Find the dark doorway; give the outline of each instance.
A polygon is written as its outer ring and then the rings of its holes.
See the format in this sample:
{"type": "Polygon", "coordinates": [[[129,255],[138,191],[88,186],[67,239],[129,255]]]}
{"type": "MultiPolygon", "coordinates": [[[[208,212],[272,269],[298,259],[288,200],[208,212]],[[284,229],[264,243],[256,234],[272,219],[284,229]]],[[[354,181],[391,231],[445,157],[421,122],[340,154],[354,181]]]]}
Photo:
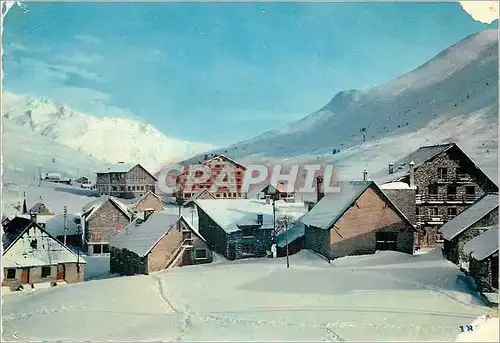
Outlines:
{"type": "Polygon", "coordinates": [[[376,250],[396,250],[397,246],[396,242],[397,240],[397,233],[393,232],[377,232],[376,235],[376,250]]]}
{"type": "Polygon", "coordinates": [[[491,263],[492,273],[491,271],[492,279],[492,286],[493,288],[498,289],[499,279],[499,275],[498,264],[499,260],[498,256],[494,257],[493,256],[491,263]]]}

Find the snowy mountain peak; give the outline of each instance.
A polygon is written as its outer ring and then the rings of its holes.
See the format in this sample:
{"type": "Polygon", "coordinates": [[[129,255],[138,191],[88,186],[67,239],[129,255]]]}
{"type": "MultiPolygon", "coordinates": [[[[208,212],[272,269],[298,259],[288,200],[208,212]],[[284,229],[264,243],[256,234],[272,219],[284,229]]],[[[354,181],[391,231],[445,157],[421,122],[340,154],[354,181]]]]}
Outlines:
{"type": "Polygon", "coordinates": [[[153,169],[157,169],[166,161],[172,161],[181,160],[195,154],[215,148],[212,145],[179,140],[170,138],[164,135],[148,123],[142,123],[132,119],[111,117],[99,118],[75,111],[66,106],[45,98],[35,98],[7,92],[3,92],[3,106],[4,125],[18,125],[33,132],[51,139],[59,144],[104,161],[112,163],[118,160],[128,163],[141,163],[153,169]]]}

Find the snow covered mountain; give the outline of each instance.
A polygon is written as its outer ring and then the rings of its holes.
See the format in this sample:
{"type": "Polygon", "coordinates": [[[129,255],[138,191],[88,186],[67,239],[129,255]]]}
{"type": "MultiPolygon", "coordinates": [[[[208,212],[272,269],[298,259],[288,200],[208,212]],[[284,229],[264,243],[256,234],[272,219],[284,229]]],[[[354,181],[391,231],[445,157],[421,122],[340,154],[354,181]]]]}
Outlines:
{"type": "Polygon", "coordinates": [[[498,138],[497,131],[498,77],[498,30],[486,30],[470,36],[452,46],[418,68],[386,84],[362,90],[350,90],[339,93],[323,108],[279,130],[269,131],[259,136],[216,151],[248,163],[255,161],[271,161],[306,162],[333,162],[340,166],[345,175],[362,175],[362,168],[372,172],[385,167],[389,160],[401,157],[423,145],[429,145],[453,141],[457,143],[490,175],[496,179],[498,138]],[[334,149],[341,152],[332,155],[334,149]]]}
{"type": "MultiPolygon", "coordinates": [[[[122,118],[98,118],[72,110],[51,100],[35,98],[3,92],[2,103],[4,119],[3,124],[7,131],[15,129],[20,126],[26,134],[35,133],[51,140],[58,145],[73,150],[77,155],[87,154],[97,160],[112,163],[120,162],[133,163],[139,162],[154,169],[166,161],[180,160],[209,149],[214,149],[212,145],[177,140],[169,138],[148,124],[143,124],[134,120],[122,118]]],[[[23,145],[22,141],[16,143],[14,136],[12,141],[9,135],[4,138],[3,147],[23,145]]],[[[7,157],[3,159],[6,164],[16,163],[16,160],[7,157]]],[[[50,143],[45,139],[45,146],[49,145],[50,150],[50,143]]]]}

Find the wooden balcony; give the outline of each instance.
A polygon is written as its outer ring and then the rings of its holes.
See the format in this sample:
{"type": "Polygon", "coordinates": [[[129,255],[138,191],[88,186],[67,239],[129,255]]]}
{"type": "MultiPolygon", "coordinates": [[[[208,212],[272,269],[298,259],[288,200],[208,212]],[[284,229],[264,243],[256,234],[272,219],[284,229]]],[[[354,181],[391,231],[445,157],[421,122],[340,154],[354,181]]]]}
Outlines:
{"type": "Polygon", "coordinates": [[[447,194],[418,194],[415,196],[416,204],[471,204],[475,202],[479,198],[478,195],[469,195],[447,194]]]}
{"type": "Polygon", "coordinates": [[[465,184],[469,183],[473,181],[470,175],[466,174],[456,174],[454,175],[448,175],[437,177],[439,178],[435,181],[438,183],[443,184],[448,184],[452,183],[457,184],[465,184]]]}
{"type": "Polygon", "coordinates": [[[457,215],[450,215],[436,214],[438,215],[430,214],[423,214],[419,215],[416,215],[416,222],[417,224],[440,225],[445,223],[453,219],[457,215]]]}

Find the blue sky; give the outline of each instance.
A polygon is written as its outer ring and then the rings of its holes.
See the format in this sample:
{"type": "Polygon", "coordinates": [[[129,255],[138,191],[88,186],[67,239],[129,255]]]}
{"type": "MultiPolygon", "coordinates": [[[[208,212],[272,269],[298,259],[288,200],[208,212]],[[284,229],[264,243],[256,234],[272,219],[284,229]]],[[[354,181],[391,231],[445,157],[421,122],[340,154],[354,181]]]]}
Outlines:
{"type": "Polygon", "coordinates": [[[222,146],[255,136],[269,129],[276,128],[311,113],[325,105],[338,91],[381,84],[417,67],[446,48],[470,34],[496,25],[486,25],[475,21],[455,3],[199,3],[28,3],[28,14],[13,6],[4,22],[4,88],[9,91],[54,99],[77,110],[98,116],[121,116],[134,117],[151,124],[170,137],[209,143],[222,146]]]}

